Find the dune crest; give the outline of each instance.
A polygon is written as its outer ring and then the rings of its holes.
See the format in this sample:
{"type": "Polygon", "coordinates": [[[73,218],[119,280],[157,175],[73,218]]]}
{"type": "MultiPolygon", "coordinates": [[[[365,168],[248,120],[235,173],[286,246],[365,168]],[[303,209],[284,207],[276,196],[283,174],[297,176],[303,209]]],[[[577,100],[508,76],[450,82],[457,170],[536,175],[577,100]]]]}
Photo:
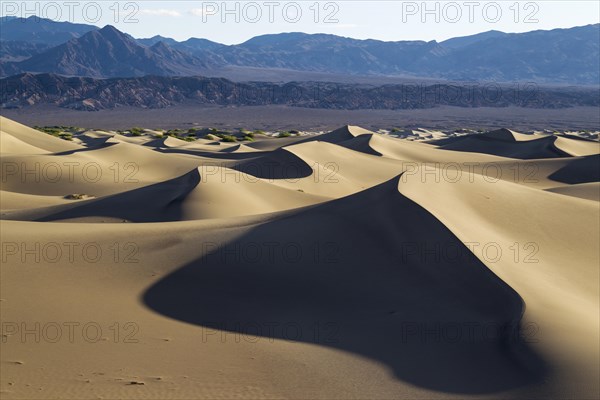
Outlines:
{"type": "Polygon", "coordinates": [[[597,142],[565,135],[521,133],[506,129],[480,133],[426,131],[377,133],[350,125],[322,134],[265,134],[221,140],[160,137],[157,131],[136,132],[80,131],[68,142],[1,117],[1,153],[0,227],[2,231],[1,308],[3,327],[1,391],[3,398],[172,398],[285,398],[595,398],[599,392],[597,360],[600,356],[599,209],[600,155],[597,142]],[[21,325],[79,322],[75,338],[21,340],[21,325]],[[83,325],[101,329],[96,341],[80,334],[83,325]]]}

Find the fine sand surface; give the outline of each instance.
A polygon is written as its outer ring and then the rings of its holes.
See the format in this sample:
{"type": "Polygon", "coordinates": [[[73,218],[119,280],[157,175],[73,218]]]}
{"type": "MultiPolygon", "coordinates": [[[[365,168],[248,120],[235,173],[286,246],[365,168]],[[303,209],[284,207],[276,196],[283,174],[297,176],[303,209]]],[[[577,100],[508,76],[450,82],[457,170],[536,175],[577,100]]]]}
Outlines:
{"type": "Polygon", "coordinates": [[[527,134],[505,129],[448,138],[441,132],[418,131],[432,141],[409,141],[348,125],[325,134],[282,138],[262,137],[253,142],[231,143],[205,139],[188,142],[152,131],[136,137],[108,131],[84,131],[67,142],[0,116],[1,187],[0,192],[1,231],[0,308],[2,322],[0,392],[2,399],[281,399],[595,399],[599,397],[600,319],[600,206],[600,150],[598,142],[569,134],[527,134]]]}

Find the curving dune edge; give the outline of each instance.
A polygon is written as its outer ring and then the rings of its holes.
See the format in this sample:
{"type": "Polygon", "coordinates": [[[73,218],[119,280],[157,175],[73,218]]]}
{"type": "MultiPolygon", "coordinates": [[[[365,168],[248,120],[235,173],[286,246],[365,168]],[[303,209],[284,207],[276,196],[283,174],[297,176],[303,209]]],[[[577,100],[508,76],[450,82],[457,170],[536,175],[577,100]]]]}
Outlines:
{"type": "Polygon", "coordinates": [[[2,337],[0,390],[3,398],[190,398],[324,398],[437,399],[598,398],[600,394],[600,253],[600,146],[598,141],[569,135],[525,134],[505,129],[479,134],[447,137],[439,132],[413,142],[349,125],[321,135],[301,135],[284,138],[258,137],[252,142],[228,143],[213,137],[190,142],[148,131],[141,136],[86,130],[69,142],[0,117],[2,266],[0,270],[2,337]]]}

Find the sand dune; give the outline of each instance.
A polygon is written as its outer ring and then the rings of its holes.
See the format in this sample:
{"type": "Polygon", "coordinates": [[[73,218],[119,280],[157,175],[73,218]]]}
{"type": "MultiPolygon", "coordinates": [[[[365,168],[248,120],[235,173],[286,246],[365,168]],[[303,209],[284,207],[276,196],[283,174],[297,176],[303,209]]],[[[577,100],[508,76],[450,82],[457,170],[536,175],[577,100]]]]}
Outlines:
{"type": "MultiPolygon", "coordinates": [[[[13,137],[12,141],[17,140],[39,149],[41,149],[43,153],[49,152],[54,153],[81,149],[82,147],[76,144],[50,136],[41,134],[36,130],[25,126],[7,118],[0,116],[0,133],[2,137],[2,144],[11,140],[10,138],[5,138],[5,136],[13,137]]],[[[20,151],[20,153],[27,153],[27,151],[20,151]]],[[[27,148],[22,150],[30,149],[29,147],[23,146],[27,148]]]]}
{"type": "Polygon", "coordinates": [[[325,134],[312,137],[303,140],[300,142],[315,141],[319,141],[331,143],[336,144],[364,135],[369,135],[374,133],[370,131],[357,126],[348,125],[333,131],[325,134]]]}
{"type": "Polygon", "coordinates": [[[567,135],[533,134],[524,134],[506,129],[502,129],[481,134],[452,137],[429,141],[428,143],[436,145],[443,149],[491,154],[506,157],[521,159],[537,159],[576,156],[585,156],[597,154],[600,150],[600,144],[596,141],[589,140],[575,136],[567,135]]]}
{"type": "Polygon", "coordinates": [[[58,195],[63,196],[75,193],[81,193],[98,196],[124,191],[178,176],[199,165],[192,160],[181,157],[167,156],[139,146],[127,143],[118,143],[104,146],[94,150],[83,150],[60,154],[30,155],[19,156],[9,155],[3,156],[1,161],[3,190],[40,195],[58,195]],[[166,163],[170,164],[168,168],[163,167],[166,163]]]}
{"type": "Polygon", "coordinates": [[[14,212],[4,218],[8,219],[49,221],[76,220],[107,222],[159,222],[217,218],[226,218],[269,213],[308,206],[328,200],[328,198],[283,188],[253,176],[224,168],[220,168],[205,174],[203,170],[196,169],[180,177],[156,184],[120,193],[86,201],[36,209],[32,208],[25,211],[14,212]]]}
{"type": "MultiPolygon", "coordinates": [[[[416,142],[405,141],[401,141],[381,135],[371,135],[369,139],[368,144],[372,152],[376,152],[386,157],[404,161],[425,162],[465,162],[465,156],[463,152],[447,151],[441,151],[435,147],[430,145],[416,142]]],[[[469,157],[468,161],[474,161],[489,162],[506,160],[505,158],[484,154],[475,154],[469,157]]]]}
{"type": "Polygon", "coordinates": [[[0,148],[2,153],[11,154],[40,154],[49,153],[49,151],[34,146],[15,137],[15,136],[3,133],[0,137],[0,148]]]}
{"type": "MultiPolygon", "coordinates": [[[[68,142],[1,118],[1,183],[0,198],[2,242],[1,291],[2,340],[0,389],[2,398],[143,398],[442,399],[597,398],[600,353],[599,210],[600,155],[597,142],[550,134],[524,134],[506,129],[479,134],[457,135],[421,144],[349,125],[322,135],[276,138],[257,135],[254,142],[227,143],[202,139],[190,142],[149,132],[137,137],[102,131],[84,131],[68,142]],[[58,325],[63,335],[56,340],[52,334],[58,325]]],[[[442,138],[444,133],[416,130],[406,138],[442,138]]]]}
{"type": "Polygon", "coordinates": [[[600,182],[591,182],[589,183],[584,183],[557,187],[546,189],[551,192],[562,194],[595,201],[600,201],[600,182]]]}
{"type": "Polygon", "coordinates": [[[598,154],[600,150],[600,143],[592,141],[577,140],[575,139],[563,137],[558,137],[555,142],[555,146],[561,150],[573,156],[586,156],[598,154]]]}
{"type": "Polygon", "coordinates": [[[140,145],[144,145],[155,140],[151,137],[145,136],[135,137],[127,136],[119,134],[115,134],[111,136],[111,137],[107,139],[105,143],[118,143],[122,142],[135,144],[140,145]]]}
{"type": "Polygon", "coordinates": [[[401,192],[427,209],[464,242],[479,243],[475,253],[490,269],[519,293],[527,306],[524,320],[536,324],[536,328],[545,333],[543,343],[533,345],[543,347],[555,343],[545,351],[550,363],[558,367],[563,361],[562,372],[583,383],[590,377],[600,374],[596,361],[600,355],[598,320],[588,318],[598,313],[599,289],[598,285],[600,260],[597,245],[600,241],[600,210],[597,203],[529,188],[503,181],[484,186],[482,177],[476,177],[476,183],[465,181],[450,184],[422,181],[409,177],[398,185],[401,192]],[[443,208],[433,199],[446,198],[446,204],[443,208]],[[488,250],[484,250],[485,244],[493,244],[488,250]],[[570,340],[572,334],[578,337],[576,341],[570,340]],[[469,222],[477,219],[477,226],[469,222]]]}
{"type": "Polygon", "coordinates": [[[462,140],[439,146],[443,149],[484,153],[513,158],[524,159],[533,159],[552,158],[569,156],[569,154],[563,151],[555,145],[557,138],[553,137],[543,137],[528,141],[520,141],[508,142],[497,140],[491,140],[483,136],[465,136],[462,140]]]}
{"type": "Polygon", "coordinates": [[[506,129],[499,129],[497,130],[488,132],[481,135],[483,137],[504,141],[510,141],[508,142],[515,141],[528,141],[540,139],[540,135],[526,134],[520,133],[512,130],[506,129]]]}
{"type": "Polygon", "coordinates": [[[45,207],[55,205],[72,203],[74,201],[66,199],[64,196],[50,196],[26,194],[1,190],[0,193],[0,201],[1,211],[6,213],[13,210],[45,207]]]}

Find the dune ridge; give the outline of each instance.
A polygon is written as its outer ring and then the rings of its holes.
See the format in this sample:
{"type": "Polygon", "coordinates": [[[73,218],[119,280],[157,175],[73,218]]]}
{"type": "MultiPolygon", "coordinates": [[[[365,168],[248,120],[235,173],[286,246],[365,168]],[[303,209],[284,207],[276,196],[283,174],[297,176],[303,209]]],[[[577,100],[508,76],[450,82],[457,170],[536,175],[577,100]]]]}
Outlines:
{"type": "Polygon", "coordinates": [[[3,324],[1,398],[264,398],[566,399],[599,397],[600,320],[598,170],[598,142],[548,134],[525,134],[507,129],[419,142],[401,139],[348,125],[324,134],[257,138],[253,142],[227,143],[205,139],[190,142],[149,132],[137,137],[103,131],[83,131],[67,142],[1,117],[0,122],[2,184],[0,194],[2,250],[0,310],[3,324]],[[22,339],[21,322],[29,326],[71,322],[100,326],[102,333],[92,342],[78,332],[71,342],[65,332],[59,341],[22,339]]]}

